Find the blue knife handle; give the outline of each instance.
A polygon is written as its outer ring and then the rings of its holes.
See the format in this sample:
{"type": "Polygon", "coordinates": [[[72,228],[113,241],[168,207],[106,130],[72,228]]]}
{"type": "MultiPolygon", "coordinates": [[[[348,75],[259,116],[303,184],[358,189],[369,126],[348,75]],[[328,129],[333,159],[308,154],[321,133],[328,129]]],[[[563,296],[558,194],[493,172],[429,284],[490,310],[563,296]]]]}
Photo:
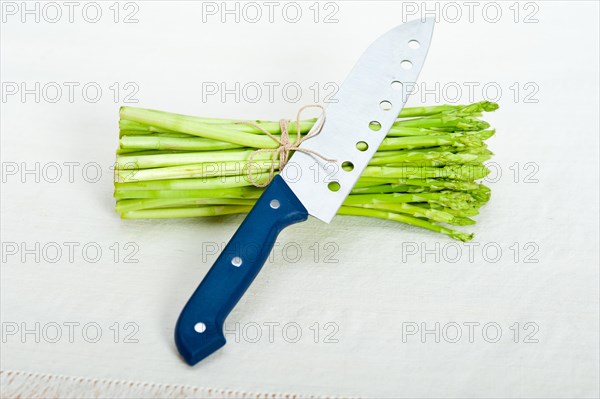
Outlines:
{"type": "Polygon", "coordinates": [[[226,341],[223,332],[224,321],[260,271],[271,251],[278,235],[285,227],[298,222],[305,221],[308,217],[307,211],[285,182],[280,176],[276,176],[264,192],[191,297],[180,314],[175,330],[175,342],[180,353],[188,364],[193,365],[225,345],[226,341]]]}

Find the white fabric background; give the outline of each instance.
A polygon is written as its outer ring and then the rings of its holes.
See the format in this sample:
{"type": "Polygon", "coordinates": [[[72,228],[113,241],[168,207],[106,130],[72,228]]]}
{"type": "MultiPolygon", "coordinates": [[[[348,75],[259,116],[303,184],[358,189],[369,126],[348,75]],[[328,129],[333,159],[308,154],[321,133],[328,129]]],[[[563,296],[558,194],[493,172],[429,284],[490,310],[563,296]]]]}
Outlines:
{"type": "MultiPolygon", "coordinates": [[[[514,23],[509,3],[502,3],[504,15],[499,23],[488,23],[476,12],[474,22],[439,22],[421,80],[430,86],[458,81],[469,100],[465,82],[497,82],[503,90],[501,110],[487,117],[499,131],[490,144],[503,175],[493,186],[493,198],[477,218],[474,254],[470,261],[467,247],[445,237],[391,222],[339,216],[330,226],[311,220],[283,231],[272,262],[268,263],[226,323],[231,330],[237,322],[248,333],[237,342],[232,334],[226,347],[191,369],[179,359],[173,341],[173,328],[180,310],[216,257],[202,252],[209,244],[226,242],[241,221],[239,216],[203,220],[121,221],[114,212],[110,169],[117,143],[118,108],[108,87],[115,82],[136,82],[140,106],[191,114],[240,118],[292,118],[300,104],[315,102],[308,87],[315,82],[341,82],[368,43],[403,20],[401,2],[339,2],[338,24],[313,24],[308,3],[301,5],[307,17],[295,25],[276,17],[275,23],[220,23],[216,17],[202,24],[200,2],[139,2],[138,24],[112,24],[109,3],[102,3],[107,16],[98,23],[23,23],[11,18],[1,28],[2,82],[98,82],[105,91],[99,103],[86,103],[78,90],[74,102],[22,101],[16,95],[2,101],[1,148],[3,170],[13,164],[96,162],[102,166],[103,177],[96,183],[85,182],[78,167],[73,184],[65,176],[57,183],[33,181],[33,176],[2,176],[2,243],[81,243],[72,263],[65,252],[57,263],[2,253],[1,286],[3,390],[11,388],[5,371],[196,386],[238,392],[291,392],[303,395],[398,397],[595,397],[599,395],[598,146],[598,2],[537,2],[539,23],[514,23]],[[298,82],[305,92],[298,104],[283,101],[280,90],[271,104],[265,96],[258,103],[213,97],[202,103],[202,82],[228,82],[298,82]],[[402,338],[403,322],[428,325],[460,323],[464,335],[458,343],[449,343],[450,332],[436,343],[432,335],[402,338]],[[14,324],[29,328],[62,325],[62,339],[56,343],[30,335],[5,335],[14,324]],[[509,87],[516,82],[538,84],[537,103],[515,100],[509,87]],[[406,255],[406,242],[447,251],[438,263],[432,255],[406,255]],[[103,250],[101,261],[92,264],[81,256],[81,245],[96,242],[103,250]],[[81,325],[98,322],[103,334],[98,343],[88,343],[82,336],[81,325]],[[480,327],[492,321],[503,329],[499,343],[487,343],[480,327]],[[280,326],[297,322],[303,333],[298,343],[285,342],[280,326]],[[130,241],[139,245],[138,263],[124,263],[124,245],[130,241]],[[496,263],[486,260],[481,247],[497,244],[503,251],[496,263]],[[138,325],[137,343],[123,343],[126,322],[138,325]],[[538,325],[537,343],[523,343],[527,321],[538,325]],[[537,164],[536,183],[523,183],[527,161],[537,164]],[[324,343],[327,322],[337,325],[336,343],[324,343]],[[265,322],[281,323],[270,343],[265,322]],[[465,322],[481,323],[470,343],[465,322]],[[252,344],[254,322],[262,326],[262,340],[252,344]],[[70,343],[66,322],[81,323],[70,343]],[[536,264],[522,261],[537,245],[536,264]],[[116,241],[122,250],[116,263],[110,248],[116,241]],[[516,344],[511,327],[518,321],[521,333],[516,344]],[[121,334],[115,343],[111,327],[117,321],[121,334]],[[321,327],[317,344],[311,328],[317,321],[321,327]],[[457,247],[463,252],[458,262],[449,262],[457,247]],[[332,264],[324,259],[331,248],[337,248],[332,264]],[[509,166],[520,163],[518,183],[509,166]],[[294,248],[301,248],[300,260],[292,263],[294,248]],[[510,247],[520,247],[518,262],[510,247]],[[321,249],[315,259],[314,244],[321,249]]],[[[422,104],[417,96],[409,104],[422,104]]]]}

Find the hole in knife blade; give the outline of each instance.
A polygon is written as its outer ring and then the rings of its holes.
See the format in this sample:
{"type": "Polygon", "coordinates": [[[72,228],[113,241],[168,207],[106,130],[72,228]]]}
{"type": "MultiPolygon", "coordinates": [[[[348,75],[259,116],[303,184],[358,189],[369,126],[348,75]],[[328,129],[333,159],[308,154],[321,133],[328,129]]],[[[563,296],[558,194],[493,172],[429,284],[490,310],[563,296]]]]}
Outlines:
{"type": "Polygon", "coordinates": [[[346,161],[342,163],[342,169],[347,172],[349,172],[353,170],[354,169],[354,165],[353,163],[349,161],[346,161]]]}
{"type": "Polygon", "coordinates": [[[328,189],[333,192],[338,192],[341,187],[339,183],[334,181],[335,182],[330,182],[328,185],[328,189]]]}
{"type": "Polygon", "coordinates": [[[274,199],[270,201],[270,207],[273,209],[278,209],[280,206],[280,204],[279,200],[275,199],[274,199]]]}
{"type": "Polygon", "coordinates": [[[411,69],[413,65],[411,61],[407,60],[403,60],[401,63],[401,67],[406,70],[407,70],[411,69]]]}
{"type": "Polygon", "coordinates": [[[391,84],[392,89],[399,91],[402,90],[403,86],[401,82],[399,81],[393,81],[391,84]]]}
{"type": "Polygon", "coordinates": [[[358,150],[363,152],[367,150],[369,147],[367,143],[363,141],[360,141],[356,143],[356,147],[358,150]]]}
{"type": "Polygon", "coordinates": [[[381,124],[377,121],[371,121],[369,124],[369,128],[373,131],[379,131],[381,128],[381,124]]]}
{"type": "Polygon", "coordinates": [[[380,104],[380,108],[385,111],[391,110],[392,106],[391,102],[387,101],[381,101],[380,104]]]}
{"type": "Polygon", "coordinates": [[[413,39],[414,40],[410,40],[408,43],[409,48],[413,49],[417,49],[420,48],[421,45],[420,44],[418,41],[413,39]]]}

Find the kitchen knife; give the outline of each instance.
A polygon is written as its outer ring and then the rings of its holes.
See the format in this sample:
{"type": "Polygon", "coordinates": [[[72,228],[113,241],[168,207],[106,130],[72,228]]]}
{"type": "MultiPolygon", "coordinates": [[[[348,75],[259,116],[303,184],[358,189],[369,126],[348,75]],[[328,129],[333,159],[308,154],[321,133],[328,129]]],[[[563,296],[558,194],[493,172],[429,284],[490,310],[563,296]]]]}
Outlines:
{"type": "Polygon", "coordinates": [[[296,151],[280,174],[273,179],[182,310],[175,329],[176,346],[187,364],[194,365],[226,344],[223,332],[224,321],[250,285],[266,261],[280,231],[289,225],[306,220],[309,214],[327,223],[331,221],[390,129],[405,104],[408,89],[416,80],[425,60],[433,31],[433,19],[423,21],[415,20],[396,27],[373,42],[356,64],[338,92],[337,101],[328,105],[322,129],[319,134],[301,143],[300,147],[337,161],[332,163],[306,152],[296,151]]]}

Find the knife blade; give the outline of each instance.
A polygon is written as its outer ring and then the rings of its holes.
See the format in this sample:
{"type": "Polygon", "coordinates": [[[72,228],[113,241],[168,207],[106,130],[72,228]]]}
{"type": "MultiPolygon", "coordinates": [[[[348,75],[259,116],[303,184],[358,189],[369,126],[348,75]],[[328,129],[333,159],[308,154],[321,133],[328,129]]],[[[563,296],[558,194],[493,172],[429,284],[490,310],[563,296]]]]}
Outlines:
{"type": "Polygon", "coordinates": [[[175,342],[178,350],[187,364],[194,365],[226,344],[223,327],[226,318],[250,285],[265,263],[280,231],[292,224],[306,220],[309,214],[327,223],[331,221],[390,129],[406,102],[407,85],[414,84],[424,63],[433,32],[433,18],[425,21],[416,20],[400,25],[375,40],[363,54],[339,89],[336,103],[329,104],[320,134],[302,142],[301,148],[316,152],[336,161],[332,164],[305,152],[296,151],[280,174],[275,177],[258,200],[182,310],[175,328],[175,342]]]}
{"type": "Polygon", "coordinates": [[[338,102],[327,105],[326,120],[320,133],[309,140],[304,141],[300,147],[312,150],[338,161],[334,166],[306,153],[296,152],[280,174],[311,215],[327,223],[331,221],[382,142],[405,104],[410,85],[416,81],[425,60],[433,31],[433,18],[424,23],[417,20],[396,27],[373,42],[360,58],[336,95],[338,102]],[[338,191],[332,191],[329,183],[338,183],[338,191]]]}

